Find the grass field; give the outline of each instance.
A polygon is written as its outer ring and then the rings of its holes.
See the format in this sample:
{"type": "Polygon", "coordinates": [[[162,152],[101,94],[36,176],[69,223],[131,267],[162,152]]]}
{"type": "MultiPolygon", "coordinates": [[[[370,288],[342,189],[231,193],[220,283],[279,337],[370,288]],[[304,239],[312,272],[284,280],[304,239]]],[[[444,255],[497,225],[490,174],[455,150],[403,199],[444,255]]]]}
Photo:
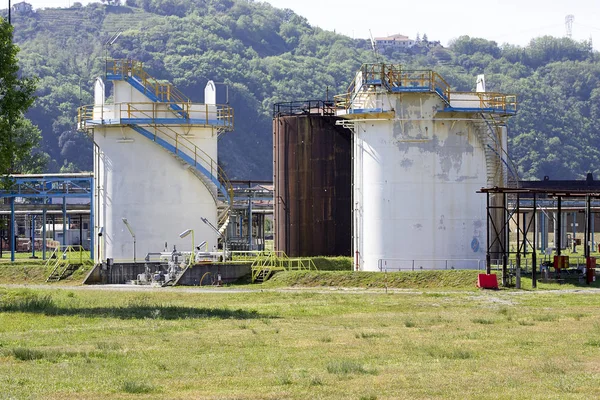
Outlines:
{"type": "Polygon", "coordinates": [[[595,289],[481,292],[470,285],[453,289],[400,290],[312,288],[294,289],[269,289],[268,284],[225,292],[195,292],[185,289],[121,291],[80,288],[56,289],[36,289],[0,288],[0,398],[88,399],[105,398],[311,399],[486,398],[588,399],[600,397],[600,295],[595,289]]]}

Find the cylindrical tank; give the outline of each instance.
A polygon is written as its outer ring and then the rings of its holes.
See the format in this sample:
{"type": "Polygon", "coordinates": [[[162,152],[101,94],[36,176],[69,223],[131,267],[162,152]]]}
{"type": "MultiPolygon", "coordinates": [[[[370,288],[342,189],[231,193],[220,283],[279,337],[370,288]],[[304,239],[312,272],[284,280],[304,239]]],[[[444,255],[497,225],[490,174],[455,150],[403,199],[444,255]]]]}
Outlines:
{"type": "Polygon", "coordinates": [[[210,250],[216,247],[218,235],[210,225],[218,226],[217,203],[218,177],[217,168],[217,137],[214,126],[221,127],[215,104],[201,104],[160,102],[152,97],[153,92],[140,87],[141,81],[124,76],[113,82],[113,102],[109,104],[104,101],[104,87],[101,80],[97,81],[95,103],[86,125],[94,129],[94,171],[95,235],[99,238],[93,255],[96,262],[110,258],[116,262],[143,261],[146,253],[163,251],[167,242],[169,250],[192,251],[195,244],[206,241],[210,250]],[[191,237],[181,234],[188,230],[192,232],[191,237]]]}
{"type": "Polygon", "coordinates": [[[335,117],[332,104],[320,101],[306,101],[275,104],[273,125],[274,149],[274,188],[275,206],[274,213],[275,235],[275,250],[282,251],[291,256],[351,256],[351,131],[335,123],[341,118],[335,117]]]}
{"type": "Polygon", "coordinates": [[[470,268],[484,268],[486,255],[486,198],[477,191],[502,178],[502,163],[496,161],[503,152],[494,149],[502,146],[503,140],[491,133],[498,122],[484,113],[506,113],[506,99],[498,94],[452,93],[447,83],[433,71],[406,71],[397,67],[380,64],[366,67],[359,71],[347,93],[337,97],[339,107],[336,113],[349,121],[353,130],[353,251],[357,268],[368,271],[470,268]]]}

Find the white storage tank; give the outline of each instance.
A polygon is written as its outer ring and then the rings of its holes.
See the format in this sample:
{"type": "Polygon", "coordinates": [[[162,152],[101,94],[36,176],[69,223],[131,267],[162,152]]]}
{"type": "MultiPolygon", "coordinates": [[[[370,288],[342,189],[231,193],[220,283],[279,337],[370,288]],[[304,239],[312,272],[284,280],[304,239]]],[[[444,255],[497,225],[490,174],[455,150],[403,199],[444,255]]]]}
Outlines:
{"type": "Polygon", "coordinates": [[[410,71],[394,65],[374,64],[361,67],[347,93],[336,97],[339,116],[345,118],[344,124],[353,131],[353,249],[356,269],[369,271],[468,268],[485,268],[486,242],[486,198],[476,192],[483,187],[493,185],[504,186],[507,182],[506,131],[503,119],[517,111],[515,97],[493,93],[453,93],[446,82],[433,71],[410,71]]]}
{"type": "Polygon", "coordinates": [[[210,81],[204,94],[208,104],[193,104],[171,85],[158,82],[147,75],[139,62],[117,60],[108,62],[106,79],[113,81],[112,102],[105,102],[104,83],[100,78],[96,82],[95,105],[80,108],[80,127],[94,133],[94,201],[96,245],[94,251],[95,262],[111,258],[116,262],[143,262],[146,253],[163,251],[166,242],[170,251],[175,244],[178,250],[188,251],[192,250],[192,239],[188,236],[180,239],[179,234],[188,229],[193,229],[195,245],[206,240],[210,249],[217,246],[218,233],[202,220],[204,218],[218,229],[227,224],[229,184],[217,165],[217,141],[219,133],[233,128],[232,110],[227,106],[215,105],[214,84],[210,81]]]}

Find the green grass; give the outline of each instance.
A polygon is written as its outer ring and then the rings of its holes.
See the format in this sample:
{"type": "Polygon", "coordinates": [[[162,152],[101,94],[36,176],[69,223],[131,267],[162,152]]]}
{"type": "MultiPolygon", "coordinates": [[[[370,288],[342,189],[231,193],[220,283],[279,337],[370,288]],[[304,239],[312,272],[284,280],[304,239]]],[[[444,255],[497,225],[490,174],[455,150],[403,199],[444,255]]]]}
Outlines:
{"type": "Polygon", "coordinates": [[[117,291],[113,290],[44,290],[0,288],[0,385],[4,398],[139,398],[334,399],[409,399],[522,398],[524,392],[532,399],[561,398],[586,399],[599,397],[600,361],[600,291],[492,291],[436,289],[403,291],[366,290],[326,291],[320,289],[272,290],[262,286],[262,292],[197,293],[174,290],[117,291]]]}
{"type": "Polygon", "coordinates": [[[478,271],[464,271],[455,270],[451,271],[396,272],[392,273],[336,271],[303,271],[279,272],[270,280],[264,286],[278,287],[282,286],[323,287],[327,286],[331,287],[384,288],[403,288],[407,289],[418,288],[474,289],[477,278],[478,271]]]}

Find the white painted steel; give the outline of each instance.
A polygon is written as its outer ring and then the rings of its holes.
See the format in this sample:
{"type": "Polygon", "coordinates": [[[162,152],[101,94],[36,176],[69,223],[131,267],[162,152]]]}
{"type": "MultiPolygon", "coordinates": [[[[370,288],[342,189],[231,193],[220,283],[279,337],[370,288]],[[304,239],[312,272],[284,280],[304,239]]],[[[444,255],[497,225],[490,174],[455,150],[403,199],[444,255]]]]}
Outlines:
{"type": "MultiPolygon", "coordinates": [[[[198,243],[207,240],[209,250],[216,246],[217,234],[200,220],[205,216],[212,224],[217,225],[217,207],[210,192],[200,179],[191,172],[192,168],[155,143],[127,127],[111,125],[101,125],[94,128],[95,154],[94,171],[97,185],[95,189],[97,202],[95,234],[98,239],[99,228],[103,226],[103,233],[94,251],[94,258],[96,262],[109,258],[117,260],[133,260],[133,240],[121,218],[126,218],[136,234],[136,258],[141,261],[148,252],[162,251],[167,241],[170,251],[175,244],[178,250],[190,251],[190,239],[180,239],[179,234],[186,229],[193,229],[198,243]]],[[[178,127],[174,126],[173,130],[185,136],[217,162],[217,137],[211,128],[187,126],[178,127]]],[[[114,82],[114,100],[120,103],[134,102],[149,103],[150,101],[126,82],[114,82]]],[[[164,111],[170,118],[174,118],[174,112],[164,111]]],[[[106,104],[99,112],[104,112],[110,105],[106,104]]],[[[152,132],[152,127],[144,127],[152,132]]],[[[94,119],[99,118],[95,112],[94,119]]]]}
{"type": "MultiPolygon", "coordinates": [[[[385,111],[394,110],[395,116],[377,120],[370,116],[368,121],[355,120],[354,129],[354,252],[358,251],[360,270],[379,271],[378,261],[386,259],[419,260],[469,260],[465,267],[472,267],[474,260],[484,260],[486,244],[486,210],[485,197],[475,192],[487,184],[485,150],[474,121],[478,115],[465,113],[444,116],[440,122],[433,117],[444,108],[443,100],[434,93],[410,93],[396,94],[365,92],[356,98],[361,107],[381,108],[385,111]]],[[[458,261],[452,265],[458,269],[462,264],[458,261]]]]}

